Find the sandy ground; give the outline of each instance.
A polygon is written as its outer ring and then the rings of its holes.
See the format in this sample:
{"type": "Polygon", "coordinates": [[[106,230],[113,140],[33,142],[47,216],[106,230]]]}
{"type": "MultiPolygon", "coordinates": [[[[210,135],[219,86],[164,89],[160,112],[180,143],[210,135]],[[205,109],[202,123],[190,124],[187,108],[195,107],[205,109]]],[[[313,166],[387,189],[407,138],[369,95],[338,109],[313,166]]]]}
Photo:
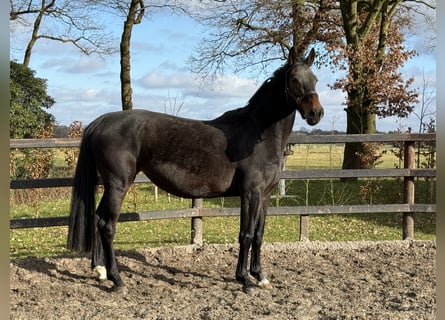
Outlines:
{"type": "Polygon", "coordinates": [[[270,290],[259,289],[254,295],[247,295],[234,279],[238,245],[214,245],[152,248],[117,252],[121,272],[129,292],[125,295],[108,292],[112,282],[99,283],[92,276],[89,259],[85,257],[26,258],[12,260],[10,266],[10,319],[217,319],[377,319],[435,319],[436,305],[436,280],[435,269],[436,243],[429,241],[387,241],[383,242],[307,242],[268,244],[263,245],[263,267],[274,287],[270,290]]]}

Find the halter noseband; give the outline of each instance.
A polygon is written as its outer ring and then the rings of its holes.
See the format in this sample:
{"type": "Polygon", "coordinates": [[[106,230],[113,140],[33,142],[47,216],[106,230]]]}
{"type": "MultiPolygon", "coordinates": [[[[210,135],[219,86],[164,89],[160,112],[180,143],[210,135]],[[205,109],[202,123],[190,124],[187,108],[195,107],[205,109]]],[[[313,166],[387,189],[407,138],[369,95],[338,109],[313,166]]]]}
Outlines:
{"type": "Polygon", "coordinates": [[[295,97],[291,94],[289,89],[287,85],[286,86],[285,90],[286,96],[286,101],[289,105],[290,101],[289,100],[291,97],[295,102],[297,106],[300,106],[302,100],[309,96],[316,94],[318,95],[319,94],[315,91],[314,90],[310,91],[310,92],[298,97],[295,97]]]}
{"type": "MultiPolygon", "coordinates": [[[[290,100],[288,99],[292,98],[295,102],[298,108],[299,107],[301,106],[301,101],[305,98],[312,95],[317,94],[318,96],[318,93],[314,90],[312,90],[305,94],[304,95],[295,97],[291,92],[288,85],[289,81],[288,82],[289,77],[288,75],[292,69],[291,67],[285,74],[285,89],[286,101],[289,105],[290,104],[290,100]]],[[[302,64],[304,63],[299,63],[302,64]]]]}

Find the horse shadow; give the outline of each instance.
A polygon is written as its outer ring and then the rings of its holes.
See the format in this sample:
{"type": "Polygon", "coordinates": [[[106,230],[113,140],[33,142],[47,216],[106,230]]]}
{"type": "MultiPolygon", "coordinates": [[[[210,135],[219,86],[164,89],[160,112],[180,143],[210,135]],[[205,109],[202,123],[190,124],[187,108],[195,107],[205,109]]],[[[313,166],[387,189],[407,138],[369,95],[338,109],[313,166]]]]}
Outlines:
{"type": "MultiPolygon", "coordinates": [[[[117,256],[131,259],[155,271],[150,274],[139,271],[125,264],[119,264],[120,270],[128,275],[135,276],[142,278],[152,278],[170,285],[180,286],[181,287],[188,286],[192,283],[197,288],[205,288],[199,283],[237,283],[232,277],[226,277],[212,276],[206,273],[190,271],[185,268],[172,267],[167,264],[153,261],[153,262],[148,261],[146,256],[135,250],[130,250],[126,251],[116,251],[117,256]],[[183,281],[189,277],[194,281],[183,281]]],[[[110,291],[110,287],[102,282],[90,282],[94,278],[92,273],[87,273],[77,270],[70,271],[65,267],[59,267],[56,260],[63,259],[69,259],[90,258],[85,254],[79,254],[73,255],[63,254],[52,257],[41,257],[31,256],[12,260],[11,263],[16,266],[29,272],[41,274],[53,279],[57,279],[73,283],[77,283],[81,282],[86,283],[104,291],[110,291]]]]}
{"type": "Polygon", "coordinates": [[[59,255],[50,258],[46,257],[40,258],[41,257],[32,256],[21,258],[14,259],[11,263],[19,268],[26,270],[32,273],[39,273],[47,276],[51,278],[59,278],[63,277],[69,281],[74,282],[85,279],[86,277],[79,273],[72,272],[66,269],[62,269],[57,266],[56,260],[61,259],[68,259],[81,258],[85,256],[81,255],[59,255]]]}
{"type": "MultiPolygon", "coordinates": [[[[118,257],[124,257],[132,259],[152,269],[158,271],[148,275],[134,270],[126,264],[119,265],[120,270],[128,274],[136,275],[143,278],[148,278],[150,277],[156,280],[164,282],[170,285],[183,286],[190,285],[191,282],[187,282],[180,280],[189,277],[193,279],[202,279],[201,283],[207,282],[218,283],[238,283],[233,277],[220,276],[213,276],[205,273],[187,270],[183,268],[174,267],[164,263],[148,261],[146,256],[135,250],[124,251],[116,252],[118,257]]],[[[204,288],[205,286],[198,284],[201,282],[199,281],[193,281],[193,285],[198,288],[204,288]]]]}

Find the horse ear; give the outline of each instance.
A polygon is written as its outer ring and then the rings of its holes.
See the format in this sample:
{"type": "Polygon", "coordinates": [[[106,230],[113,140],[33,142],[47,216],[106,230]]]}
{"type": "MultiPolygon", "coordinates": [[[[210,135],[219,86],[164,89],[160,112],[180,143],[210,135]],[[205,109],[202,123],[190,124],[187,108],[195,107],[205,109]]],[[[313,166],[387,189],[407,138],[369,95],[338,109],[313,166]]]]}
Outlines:
{"type": "Polygon", "coordinates": [[[292,46],[292,47],[289,51],[288,58],[288,62],[290,65],[294,64],[297,60],[298,57],[297,52],[294,46],[292,46]]]}
{"type": "Polygon", "coordinates": [[[314,48],[312,48],[308,56],[305,60],[305,63],[309,66],[311,66],[313,63],[315,56],[315,52],[314,48]]]}

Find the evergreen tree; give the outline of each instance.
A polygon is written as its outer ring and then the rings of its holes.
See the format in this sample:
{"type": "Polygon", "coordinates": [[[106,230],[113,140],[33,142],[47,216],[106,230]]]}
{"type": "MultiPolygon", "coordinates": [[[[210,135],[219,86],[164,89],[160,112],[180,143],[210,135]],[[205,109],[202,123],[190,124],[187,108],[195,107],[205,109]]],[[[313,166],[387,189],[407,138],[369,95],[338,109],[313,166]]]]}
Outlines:
{"type": "Polygon", "coordinates": [[[36,138],[41,134],[42,130],[47,131],[51,131],[54,121],[54,116],[47,112],[46,109],[49,109],[55,102],[53,98],[46,93],[47,85],[46,80],[35,76],[35,71],[17,62],[10,61],[10,138],[36,138]]]}

